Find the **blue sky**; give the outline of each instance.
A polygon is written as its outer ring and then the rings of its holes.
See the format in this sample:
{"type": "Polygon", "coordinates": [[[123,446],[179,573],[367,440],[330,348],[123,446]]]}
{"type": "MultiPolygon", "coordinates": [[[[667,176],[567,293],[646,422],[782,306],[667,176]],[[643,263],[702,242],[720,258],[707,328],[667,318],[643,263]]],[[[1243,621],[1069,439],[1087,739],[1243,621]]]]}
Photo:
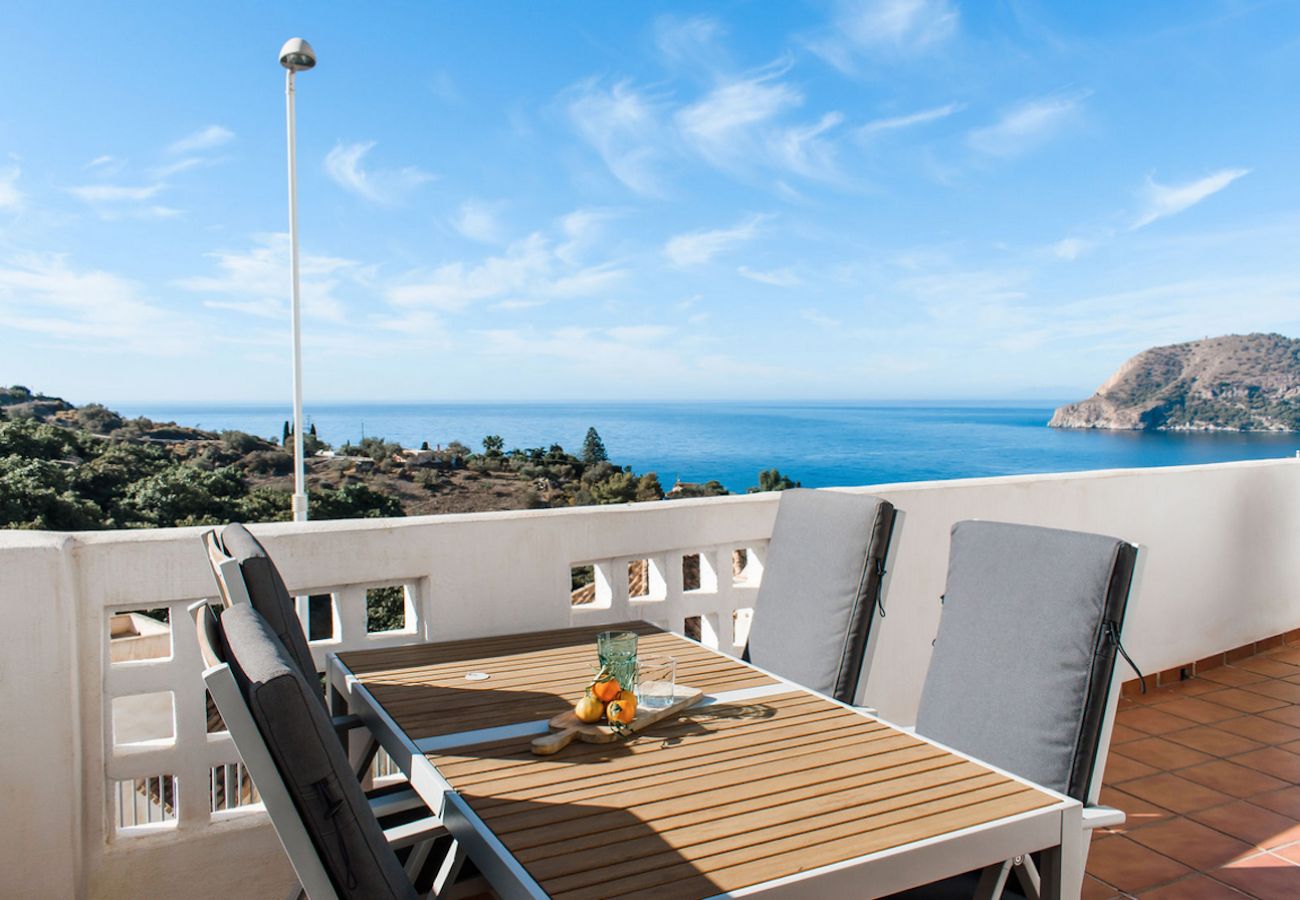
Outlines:
{"type": "Polygon", "coordinates": [[[284,38],[301,34],[315,45],[322,63],[298,82],[307,401],[380,400],[1061,398],[1089,392],[1129,355],[1153,344],[1260,329],[1300,336],[1300,11],[1295,3],[960,3],[955,0],[693,4],[235,3],[106,4],[9,1],[0,47],[0,378],[82,400],[283,402],[289,389],[283,78],[275,54],[284,38]]]}

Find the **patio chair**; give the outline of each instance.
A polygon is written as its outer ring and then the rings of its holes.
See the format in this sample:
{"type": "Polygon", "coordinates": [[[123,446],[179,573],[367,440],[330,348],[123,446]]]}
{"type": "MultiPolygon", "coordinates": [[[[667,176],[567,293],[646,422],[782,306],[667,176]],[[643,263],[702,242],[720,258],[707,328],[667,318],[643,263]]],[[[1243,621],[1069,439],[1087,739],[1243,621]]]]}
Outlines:
{"type": "Polygon", "coordinates": [[[205,600],[190,607],[206,669],[202,675],[259,793],[302,887],[291,896],[319,900],[417,899],[416,884],[427,885],[430,896],[441,897],[452,893],[465,853],[410,790],[368,797],[362,790],[320,702],[310,698],[317,693],[264,617],[249,604],[238,603],[217,613],[205,600]],[[382,828],[379,815],[395,813],[400,823],[382,828]]]}
{"type": "MultiPolygon", "coordinates": [[[[1118,656],[1128,657],[1120,643],[1138,552],[1136,545],[1101,535],[1004,523],[968,521],[954,525],[941,620],[918,710],[915,732],[1004,770],[1083,802],[1084,857],[1092,829],[1123,824],[1125,813],[1098,805],[1101,777],[1118,702],[1118,656]]],[[[1014,871],[1023,897],[1038,896],[1038,877],[1033,857],[1029,854],[983,871],[903,895],[921,897],[972,896],[999,897],[1014,871]]]]}
{"type": "MultiPolygon", "coordinates": [[[[309,684],[319,684],[319,675],[293,598],[289,593],[276,565],[260,542],[241,523],[231,523],[219,531],[206,531],[202,537],[223,606],[227,608],[240,603],[249,603],[262,615],[286,649],[292,661],[309,684]]],[[[378,749],[377,742],[369,737],[353,748],[354,763],[360,771],[369,765],[378,749]]],[[[354,715],[338,714],[331,719],[342,741],[347,731],[361,728],[361,720],[354,715]]],[[[323,690],[312,691],[328,709],[323,690]]]]}
{"type": "Polygon", "coordinates": [[[886,565],[897,514],[891,503],[870,495],[819,490],[795,489],[782,492],[758,591],[744,659],[775,674],[846,703],[854,701],[865,660],[869,660],[874,635],[873,620],[877,610],[883,616],[882,594],[886,565]]]}
{"type": "Polygon", "coordinates": [[[218,531],[209,531],[202,535],[210,563],[217,580],[223,605],[228,608],[240,602],[249,602],[262,615],[286,649],[301,674],[310,682],[316,674],[316,669],[294,600],[289,593],[277,568],[261,543],[241,523],[231,523],[218,531]]]}

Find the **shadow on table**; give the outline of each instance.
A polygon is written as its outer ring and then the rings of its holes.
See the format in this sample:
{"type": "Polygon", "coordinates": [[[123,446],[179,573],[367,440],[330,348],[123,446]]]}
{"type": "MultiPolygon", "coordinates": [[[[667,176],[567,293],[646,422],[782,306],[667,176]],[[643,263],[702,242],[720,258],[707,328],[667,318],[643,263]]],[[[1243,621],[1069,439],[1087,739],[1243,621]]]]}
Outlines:
{"type": "MultiPolygon", "coordinates": [[[[644,891],[658,897],[708,897],[724,889],[700,869],[686,854],[699,858],[727,849],[728,839],[740,850],[747,841],[743,835],[719,838],[695,852],[690,849],[707,841],[710,815],[707,807],[692,818],[688,815],[675,816],[662,832],[629,810],[593,802],[560,803],[531,800],[502,803],[464,791],[461,795],[547,894],[594,898],[635,896],[644,891]]],[[[476,866],[493,881],[491,862],[469,849],[476,866]]]]}

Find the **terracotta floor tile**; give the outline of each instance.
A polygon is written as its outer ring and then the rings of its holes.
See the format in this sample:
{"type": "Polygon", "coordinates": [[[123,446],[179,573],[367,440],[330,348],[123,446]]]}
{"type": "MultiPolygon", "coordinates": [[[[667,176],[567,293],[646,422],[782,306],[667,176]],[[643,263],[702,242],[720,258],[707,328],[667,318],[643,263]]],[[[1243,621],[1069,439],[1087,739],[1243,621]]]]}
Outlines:
{"type": "Polygon", "coordinates": [[[1282,749],[1292,753],[1300,754],[1300,741],[1296,741],[1278,745],[1282,749]]]}
{"type": "Polygon", "coordinates": [[[1223,757],[1258,749],[1264,745],[1258,741],[1228,733],[1221,725],[1217,727],[1200,726],[1176,732],[1170,732],[1163,736],[1167,740],[1175,742],[1207,754],[1223,757]]]}
{"type": "MultiPolygon", "coordinates": [[[[1204,875],[1196,874],[1165,886],[1141,892],[1141,900],[1242,900],[1246,895],[1204,875]]],[[[1088,897],[1085,892],[1082,897],[1088,897]]]]}
{"type": "Polygon", "coordinates": [[[1199,696],[1209,692],[1223,689],[1223,685],[1217,682],[1210,681],[1200,678],[1192,678],[1170,686],[1171,692],[1185,696],[1199,696]]]}
{"type": "Polygon", "coordinates": [[[1148,737],[1148,738],[1127,743],[1122,748],[1123,755],[1135,761],[1167,771],[1210,761],[1212,757],[1197,750],[1161,737],[1148,737]]]}
{"type": "Polygon", "coordinates": [[[1285,724],[1294,727],[1300,727],[1300,706],[1292,705],[1288,705],[1278,708],[1264,711],[1258,714],[1265,718],[1285,724]]]}
{"type": "Polygon", "coordinates": [[[1232,757],[1232,761],[1284,780],[1293,784],[1300,783],[1300,756],[1277,747],[1268,747],[1232,757]]]}
{"type": "Polygon", "coordinates": [[[1146,733],[1126,726],[1117,722],[1113,728],[1111,738],[1111,747],[1133,740],[1147,737],[1146,733]]]}
{"type": "Polygon", "coordinates": [[[1127,836],[1132,840],[1174,859],[1194,869],[1205,871],[1220,867],[1255,852],[1253,845],[1228,836],[1216,830],[1183,817],[1177,817],[1165,822],[1135,831],[1127,836]]]}
{"type": "MultiPolygon", "coordinates": [[[[1247,797],[1267,791],[1277,790],[1287,786],[1288,782],[1244,764],[1225,760],[1215,760],[1211,762],[1179,770],[1180,776],[1236,797],[1247,797]]],[[[1262,752],[1286,753],[1275,748],[1265,748],[1262,752]]],[[[1300,757],[1294,757],[1299,764],[1300,757]]]]}
{"type": "MultiPolygon", "coordinates": [[[[1137,707],[1120,710],[1117,716],[1117,723],[1151,734],[1160,734],[1189,727],[1190,720],[1163,712],[1157,707],[1137,707]]],[[[1262,701],[1266,699],[1255,695],[1249,695],[1262,701]]],[[[1215,696],[1224,692],[1216,692],[1215,696]]]]}
{"type": "Polygon", "coordinates": [[[1300,845],[1295,845],[1271,851],[1275,854],[1282,857],[1294,863],[1300,864],[1300,845]]]}
{"type": "Polygon", "coordinates": [[[1280,790],[1259,795],[1251,799],[1252,803],[1279,813],[1293,820],[1300,821],[1300,787],[1288,787],[1280,790]]]}
{"type": "Polygon", "coordinates": [[[1288,706],[1286,702],[1265,696],[1238,688],[1232,688],[1212,693],[1205,696],[1209,701],[1247,713],[1258,713],[1263,711],[1288,706]]]}
{"type": "Polygon", "coordinates": [[[1300,867],[1282,858],[1268,854],[1261,855],[1215,870],[1209,874],[1216,879],[1223,881],[1261,900],[1293,900],[1300,895],[1300,867]]]}
{"type": "Polygon", "coordinates": [[[1137,892],[1149,887],[1166,883],[1191,872],[1187,867],[1132,841],[1128,836],[1117,835],[1104,838],[1093,842],[1089,854],[1087,868],[1094,876],[1126,892],[1137,892]]]}
{"type": "MultiPolygon", "coordinates": [[[[1201,724],[1209,724],[1240,716],[1240,711],[1218,703],[1210,702],[1210,698],[1183,697],[1161,706],[1161,711],[1182,717],[1201,724]]],[[[1286,685],[1286,687],[1300,689],[1300,685],[1286,685]]],[[[1275,682],[1264,682],[1260,684],[1275,684],[1275,682]]]]}
{"type": "Polygon", "coordinates": [[[1163,821],[1173,816],[1171,812],[1150,802],[1113,787],[1103,786],[1099,798],[1102,805],[1109,806],[1122,811],[1126,814],[1125,824],[1106,830],[1115,833],[1123,833],[1158,822],[1163,821]]]}
{"type": "Polygon", "coordinates": [[[1137,779],[1124,783],[1124,791],[1176,813],[1185,813],[1228,802],[1233,798],[1228,795],[1172,774],[1162,774],[1137,779]]]}
{"type": "Polygon", "coordinates": [[[1266,681],[1259,682],[1242,686],[1241,689],[1284,701],[1293,704],[1300,703],[1300,684],[1284,680],[1271,679],[1266,681]]]}
{"type": "Polygon", "coordinates": [[[1246,801],[1237,801],[1232,803],[1187,814],[1189,818],[1262,849],[1278,847],[1300,840],[1300,823],[1289,817],[1246,801]]]}
{"type": "Polygon", "coordinates": [[[1300,740],[1300,729],[1289,726],[1276,721],[1255,716],[1244,716],[1237,719],[1228,720],[1213,726],[1226,732],[1268,744],[1280,744],[1300,740]]]}
{"type": "Polygon", "coordinates": [[[1263,655],[1276,659],[1300,665],[1300,647],[1293,644],[1280,647],[1267,651],[1263,655]]]}
{"type": "Polygon", "coordinates": [[[1232,664],[1236,668],[1277,678],[1300,674],[1300,667],[1286,662],[1276,657],[1262,656],[1251,657],[1232,664]]]}
{"type": "Polygon", "coordinates": [[[1288,676],[1281,680],[1284,680],[1291,683],[1300,683],[1300,673],[1295,675],[1288,676]]]}
{"type": "Polygon", "coordinates": [[[1268,676],[1238,668],[1234,665],[1216,667],[1197,677],[1224,685],[1235,686],[1263,680],[1268,676]]]}
{"type": "Polygon", "coordinates": [[[1082,892],[1080,896],[1082,900],[1112,900],[1112,898],[1121,898],[1125,896],[1112,887],[1090,876],[1085,876],[1082,892]]]}
{"type": "Polygon", "coordinates": [[[1144,694],[1140,693],[1128,696],[1125,701],[1135,706],[1149,706],[1162,704],[1178,699],[1183,696],[1174,685],[1156,687],[1153,680],[1148,678],[1148,691],[1144,694]]]}
{"type": "Polygon", "coordinates": [[[1104,775],[1104,784],[1119,784],[1125,781],[1157,773],[1159,770],[1145,763],[1135,760],[1112,750],[1107,757],[1104,775]]]}

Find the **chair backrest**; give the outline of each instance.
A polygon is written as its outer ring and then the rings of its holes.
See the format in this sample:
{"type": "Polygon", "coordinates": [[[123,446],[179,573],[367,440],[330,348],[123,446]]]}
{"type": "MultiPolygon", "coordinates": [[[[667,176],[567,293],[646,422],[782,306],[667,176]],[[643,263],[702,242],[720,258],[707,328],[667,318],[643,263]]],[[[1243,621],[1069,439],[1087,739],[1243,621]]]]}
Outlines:
{"type": "Polygon", "coordinates": [[[242,524],[233,523],[216,532],[205,532],[204,541],[224,606],[231,607],[246,600],[262,615],[286,649],[304,677],[313,682],[316,678],[316,669],[295,604],[277,568],[263,546],[242,524]]]}
{"type": "Polygon", "coordinates": [[[238,604],[222,611],[218,617],[206,603],[192,607],[203,657],[219,660],[204,671],[205,681],[260,794],[305,891],[311,900],[322,898],[416,898],[415,889],[388,844],[322,706],[310,697],[317,695],[264,618],[249,604],[238,604]]]}
{"type": "Polygon", "coordinates": [[[996,522],[968,521],[954,525],[941,620],[918,711],[916,732],[1085,803],[1095,799],[1098,756],[1115,710],[1116,658],[1137,556],[1136,545],[1101,535],[996,522]]]}
{"type": "Polygon", "coordinates": [[[744,658],[776,674],[847,703],[853,702],[870,645],[896,514],[892,504],[875,496],[820,490],[795,489],[782,492],[763,570],[744,658]]]}

